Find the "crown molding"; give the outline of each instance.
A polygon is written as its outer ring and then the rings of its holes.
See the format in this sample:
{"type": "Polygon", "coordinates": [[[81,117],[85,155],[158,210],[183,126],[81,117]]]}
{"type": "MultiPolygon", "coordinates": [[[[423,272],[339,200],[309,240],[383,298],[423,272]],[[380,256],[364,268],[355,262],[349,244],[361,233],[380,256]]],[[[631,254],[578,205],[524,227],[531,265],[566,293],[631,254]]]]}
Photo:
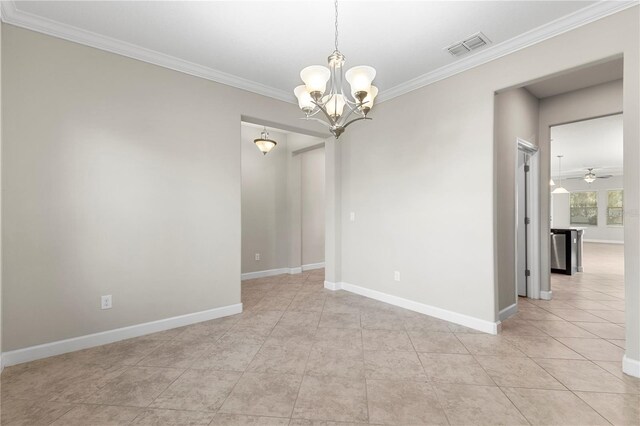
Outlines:
{"type": "Polygon", "coordinates": [[[489,47],[472,55],[424,74],[408,81],[381,92],[376,99],[378,103],[389,100],[481,65],[502,57],[597,20],[629,8],[640,5],[640,0],[626,0],[620,1],[608,0],[598,2],[565,16],[555,20],[501,43],[489,47]]]}
{"type": "Polygon", "coordinates": [[[52,36],[131,58],[180,72],[237,88],[290,103],[297,103],[293,94],[288,92],[191,62],[139,46],[48,19],[17,9],[15,0],[2,0],[0,4],[0,16],[3,22],[52,36]]]}
{"type": "MultiPolygon", "coordinates": [[[[1,0],[0,5],[0,18],[6,23],[142,61],[258,94],[291,103],[296,103],[293,94],[285,91],[152,50],[35,15],[17,9],[15,0],[1,0]]],[[[599,19],[640,4],[640,0],[603,0],[506,41],[492,46],[472,55],[417,77],[406,82],[381,92],[377,99],[378,103],[389,100],[512,53],[599,19]]]]}

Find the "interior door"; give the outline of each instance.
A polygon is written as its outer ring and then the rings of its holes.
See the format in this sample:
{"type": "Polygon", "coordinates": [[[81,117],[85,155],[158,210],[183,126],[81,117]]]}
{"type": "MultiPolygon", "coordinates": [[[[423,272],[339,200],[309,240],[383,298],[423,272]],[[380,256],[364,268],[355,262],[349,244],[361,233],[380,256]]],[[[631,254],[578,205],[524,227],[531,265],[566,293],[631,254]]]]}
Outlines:
{"type": "Polygon", "coordinates": [[[528,163],[528,154],[518,151],[517,184],[517,210],[516,218],[517,222],[516,231],[517,233],[516,238],[517,242],[516,253],[517,258],[516,267],[516,284],[518,296],[527,296],[528,280],[527,250],[528,224],[529,220],[527,210],[527,192],[528,180],[527,175],[528,163]]]}

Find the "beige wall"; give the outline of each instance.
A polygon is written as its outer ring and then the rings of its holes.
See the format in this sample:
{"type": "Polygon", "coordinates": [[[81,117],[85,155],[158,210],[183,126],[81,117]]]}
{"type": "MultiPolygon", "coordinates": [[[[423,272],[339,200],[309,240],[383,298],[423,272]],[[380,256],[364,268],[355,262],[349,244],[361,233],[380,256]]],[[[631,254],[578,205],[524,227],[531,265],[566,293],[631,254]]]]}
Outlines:
{"type": "MultiPolygon", "coordinates": [[[[3,367],[2,360],[2,310],[2,296],[3,290],[2,275],[2,221],[2,200],[0,195],[0,371],[3,367]]],[[[2,123],[2,29],[5,25],[0,22],[0,188],[2,188],[2,150],[3,152],[2,143],[2,136],[3,132],[2,123]]]]}
{"type": "Polygon", "coordinates": [[[270,137],[279,144],[265,156],[257,149],[253,141],[260,136],[262,130],[243,125],[241,131],[242,161],[242,273],[268,270],[288,267],[289,234],[287,180],[288,159],[287,140],[285,133],[270,131],[270,137]],[[260,260],[255,260],[255,253],[260,253],[260,260]]]}
{"type": "Polygon", "coordinates": [[[324,262],[325,254],[325,152],[323,147],[300,154],[301,167],[302,243],[302,265],[310,265],[324,262]]]}
{"type": "Polygon", "coordinates": [[[348,139],[340,141],[342,168],[342,281],[352,284],[488,321],[494,321],[493,186],[493,89],[483,66],[380,104],[372,111],[373,121],[350,126],[348,139]],[[401,282],[394,281],[394,271],[400,271],[401,282]],[[355,213],[355,221],[350,221],[350,212],[355,213]]]}
{"type": "MultiPolygon", "coordinates": [[[[487,321],[497,321],[497,277],[494,221],[498,210],[512,210],[513,205],[494,205],[494,176],[502,175],[509,164],[495,163],[494,130],[494,93],[565,70],[624,53],[624,119],[625,169],[634,171],[625,177],[627,212],[625,231],[625,258],[627,297],[627,356],[639,360],[640,254],[638,244],[640,240],[638,192],[640,187],[640,161],[639,38],[638,27],[640,7],[634,7],[378,105],[373,112],[374,121],[351,127],[348,138],[340,143],[342,191],[340,218],[342,225],[342,281],[424,303],[487,321]],[[393,282],[393,270],[401,271],[402,282],[393,282]],[[356,222],[349,221],[349,212],[356,212],[356,222]]],[[[548,182],[548,172],[540,181],[548,182]]]]}
{"type": "Polygon", "coordinates": [[[241,237],[241,213],[240,116],[245,115],[305,130],[318,131],[317,125],[301,121],[297,106],[77,44],[3,24],[2,50],[3,150],[2,166],[3,260],[3,351],[11,350],[145,322],[240,303],[241,237]],[[100,310],[100,295],[113,294],[113,310],[100,310]]]}
{"type": "Polygon", "coordinates": [[[515,278],[516,266],[516,254],[514,249],[516,239],[515,224],[516,188],[516,171],[517,137],[535,144],[538,142],[538,99],[522,87],[497,94],[495,98],[495,123],[494,136],[495,148],[496,174],[495,190],[496,208],[496,247],[498,298],[498,309],[502,310],[516,303],[517,296],[515,278]],[[502,208],[509,205],[510,209],[502,208]]]}

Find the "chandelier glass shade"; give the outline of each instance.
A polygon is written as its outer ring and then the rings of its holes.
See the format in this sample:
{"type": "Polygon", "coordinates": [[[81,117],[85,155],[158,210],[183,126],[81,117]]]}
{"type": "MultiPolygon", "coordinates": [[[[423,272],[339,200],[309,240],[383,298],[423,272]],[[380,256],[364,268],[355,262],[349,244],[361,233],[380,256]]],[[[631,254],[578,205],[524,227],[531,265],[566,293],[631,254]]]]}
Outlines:
{"type": "Polygon", "coordinates": [[[304,118],[317,121],[326,126],[336,139],[344,132],[345,128],[355,121],[372,119],[367,116],[373,106],[378,90],[372,83],[376,75],[375,68],[368,66],[356,66],[344,72],[345,56],[338,50],[338,5],[335,1],[335,50],[328,58],[328,67],[317,65],[308,66],[299,73],[304,84],[296,87],[294,93],[298,100],[299,107],[305,114],[304,118]],[[345,80],[350,85],[347,90],[345,80]]]}
{"type": "Polygon", "coordinates": [[[255,144],[261,152],[265,155],[271,151],[277,144],[277,142],[269,138],[269,134],[265,127],[261,134],[260,138],[254,140],[255,144]]]}

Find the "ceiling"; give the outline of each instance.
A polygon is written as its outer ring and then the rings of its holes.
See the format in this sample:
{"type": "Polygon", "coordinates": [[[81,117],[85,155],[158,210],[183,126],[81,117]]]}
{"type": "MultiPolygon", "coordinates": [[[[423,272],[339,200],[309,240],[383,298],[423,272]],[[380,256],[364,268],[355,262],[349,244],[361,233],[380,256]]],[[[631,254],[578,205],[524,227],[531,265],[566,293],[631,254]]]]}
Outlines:
{"type": "Polygon", "coordinates": [[[555,180],[558,176],[558,164],[557,155],[563,155],[562,162],[562,177],[585,175],[587,168],[594,168],[595,175],[606,174],[621,175],[623,168],[623,117],[621,113],[611,116],[557,126],[551,127],[551,174],[555,180]]]}
{"type": "Polygon", "coordinates": [[[544,98],[561,94],[621,79],[623,78],[623,57],[615,59],[567,71],[555,76],[550,77],[538,82],[525,86],[528,91],[538,98],[544,98]]]}
{"type": "MultiPolygon", "coordinates": [[[[162,2],[128,1],[30,1],[12,2],[2,1],[3,19],[7,22],[76,41],[274,97],[291,101],[293,88],[300,83],[299,72],[305,66],[324,63],[333,49],[333,4],[329,1],[172,1],[162,2]]],[[[380,99],[396,96],[432,81],[487,61],[629,6],[634,2],[553,1],[351,1],[340,1],[340,49],[347,57],[347,66],[366,64],[374,66],[379,71],[375,82],[381,90],[380,99]],[[492,44],[462,58],[453,58],[444,48],[479,31],[488,36],[492,44]]]]}

